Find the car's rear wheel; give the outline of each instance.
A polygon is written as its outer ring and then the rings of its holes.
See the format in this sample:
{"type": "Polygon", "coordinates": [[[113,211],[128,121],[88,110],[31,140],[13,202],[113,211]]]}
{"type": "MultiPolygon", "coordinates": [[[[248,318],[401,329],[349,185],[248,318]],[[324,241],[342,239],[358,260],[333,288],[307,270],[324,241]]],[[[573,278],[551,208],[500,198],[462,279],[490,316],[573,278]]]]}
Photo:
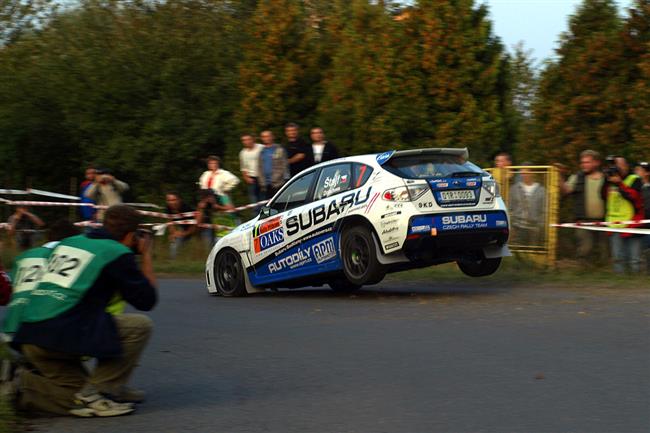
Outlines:
{"type": "Polygon", "coordinates": [[[214,278],[217,289],[220,294],[225,297],[233,297],[246,295],[246,291],[244,277],[244,272],[239,254],[231,249],[225,249],[218,254],[214,263],[214,278]]]}
{"type": "Polygon", "coordinates": [[[344,277],[339,277],[330,281],[328,284],[333,291],[339,293],[350,293],[355,291],[361,288],[363,286],[356,284],[351,283],[344,277]]]}
{"type": "Polygon", "coordinates": [[[344,275],[349,284],[361,286],[365,284],[375,284],[383,279],[385,272],[382,267],[377,258],[376,247],[369,229],[364,226],[359,225],[344,229],[341,241],[341,251],[344,275]]]}
{"type": "Polygon", "coordinates": [[[501,263],[502,257],[494,258],[489,258],[481,257],[483,258],[475,259],[471,258],[458,260],[457,265],[463,273],[471,277],[481,277],[494,274],[498,269],[501,263]]]}

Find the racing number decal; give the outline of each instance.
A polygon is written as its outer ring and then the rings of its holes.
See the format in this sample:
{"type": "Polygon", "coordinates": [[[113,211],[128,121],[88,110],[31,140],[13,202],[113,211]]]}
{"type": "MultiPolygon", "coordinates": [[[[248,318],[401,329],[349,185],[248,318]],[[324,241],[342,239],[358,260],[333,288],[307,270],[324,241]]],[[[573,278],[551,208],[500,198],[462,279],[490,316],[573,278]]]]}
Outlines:
{"type": "Polygon", "coordinates": [[[66,246],[58,246],[54,251],[47,264],[47,268],[42,280],[44,282],[49,282],[66,288],[70,288],[89,264],[94,256],[93,254],[87,251],[72,247],[66,246]]]}
{"type": "Polygon", "coordinates": [[[47,264],[46,260],[42,258],[30,258],[21,260],[21,266],[17,269],[14,286],[14,293],[25,291],[33,290],[42,277],[45,268],[47,264]]]}

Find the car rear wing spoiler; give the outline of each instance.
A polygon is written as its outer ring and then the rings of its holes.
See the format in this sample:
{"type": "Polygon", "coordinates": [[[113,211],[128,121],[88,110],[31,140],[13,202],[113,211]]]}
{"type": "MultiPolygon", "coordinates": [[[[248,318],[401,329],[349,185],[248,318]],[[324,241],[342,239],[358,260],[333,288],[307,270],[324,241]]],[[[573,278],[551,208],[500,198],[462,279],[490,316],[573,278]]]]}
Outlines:
{"type": "Polygon", "coordinates": [[[437,155],[448,155],[461,157],[465,160],[469,160],[469,153],[467,148],[426,148],[422,149],[418,149],[394,151],[385,152],[377,155],[377,161],[381,166],[392,158],[398,156],[414,156],[437,155]]]}

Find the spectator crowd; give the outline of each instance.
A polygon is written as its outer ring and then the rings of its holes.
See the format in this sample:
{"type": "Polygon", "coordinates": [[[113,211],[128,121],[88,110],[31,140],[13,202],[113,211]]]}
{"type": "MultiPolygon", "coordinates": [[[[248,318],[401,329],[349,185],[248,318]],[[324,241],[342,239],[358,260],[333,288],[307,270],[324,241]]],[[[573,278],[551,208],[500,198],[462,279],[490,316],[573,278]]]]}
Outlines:
{"type": "MultiPolygon", "coordinates": [[[[175,259],[191,238],[197,237],[208,250],[218,238],[240,223],[232,195],[243,179],[248,200],[255,214],[261,204],[274,196],[291,177],[312,165],[340,157],[337,147],[327,139],[321,127],[311,127],[308,140],[302,137],[297,123],[287,123],[282,144],[270,130],[261,131],[258,136],[250,131],[242,134],[239,155],[239,176],[223,168],[221,158],[213,154],[206,158],[206,169],[198,178],[197,204],[193,207],[174,190],[165,194],[166,213],[175,215],[167,229],[170,258],[175,259]]],[[[610,156],[603,160],[598,152],[586,149],[579,156],[579,172],[571,174],[565,165],[555,164],[561,174],[560,194],[571,203],[571,219],[578,223],[610,222],[609,226],[615,229],[650,227],[647,223],[620,224],[621,221],[639,221],[650,218],[650,165],[644,161],[632,166],[622,156],[610,156]]],[[[541,177],[547,174],[535,169],[531,162],[523,162],[514,170],[512,156],[502,151],[495,156],[493,175],[507,199],[511,222],[510,244],[534,249],[543,246],[548,232],[548,185],[541,177]]],[[[576,257],[585,263],[603,265],[611,258],[614,271],[638,273],[645,267],[650,274],[650,235],[575,229],[576,257]]],[[[80,187],[81,202],[109,207],[121,203],[130,185],[112,175],[111,170],[88,167],[80,187]]],[[[27,208],[18,206],[9,219],[9,227],[20,250],[32,247],[45,223],[27,208]]],[[[104,210],[92,207],[79,207],[83,220],[102,222],[104,210]]]]}

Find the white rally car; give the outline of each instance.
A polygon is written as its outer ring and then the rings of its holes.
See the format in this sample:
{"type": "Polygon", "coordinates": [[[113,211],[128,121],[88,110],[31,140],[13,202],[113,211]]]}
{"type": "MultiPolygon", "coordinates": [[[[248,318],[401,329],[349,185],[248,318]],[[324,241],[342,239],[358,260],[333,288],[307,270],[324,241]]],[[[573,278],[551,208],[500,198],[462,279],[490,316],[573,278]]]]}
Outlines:
{"type": "Polygon", "coordinates": [[[503,256],[510,255],[506,244],[509,232],[507,210],[493,177],[468,161],[468,149],[441,149],[437,148],[388,152],[337,159],[315,165],[293,177],[261,210],[257,217],[239,226],[217,242],[208,257],[206,274],[208,291],[226,296],[239,296],[269,288],[329,285],[335,291],[348,291],[380,282],[386,273],[456,261],[461,271],[470,276],[487,276],[497,271],[503,256]]]}

